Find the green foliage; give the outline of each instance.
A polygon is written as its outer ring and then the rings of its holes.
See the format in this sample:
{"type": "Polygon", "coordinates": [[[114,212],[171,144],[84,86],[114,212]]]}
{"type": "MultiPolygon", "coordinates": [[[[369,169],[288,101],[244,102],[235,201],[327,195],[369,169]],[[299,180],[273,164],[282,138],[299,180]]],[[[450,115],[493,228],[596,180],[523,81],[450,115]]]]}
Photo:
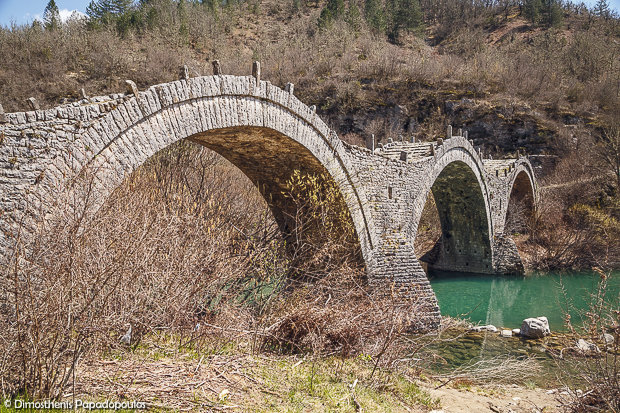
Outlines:
{"type": "Polygon", "coordinates": [[[365,0],[364,9],[364,14],[367,22],[371,28],[375,31],[380,33],[384,33],[386,29],[386,16],[381,4],[378,0],[365,0]]]}
{"type": "Polygon", "coordinates": [[[333,20],[336,20],[344,15],[345,8],[343,0],[328,0],[326,5],[321,12],[318,21],[319,28],[323,29],[331,26],[333,20]]]}
{"type": "MultiPolygon", "coordinates": [[[[142,12],[134,6],[134,0],[92,0],[87,7],[86,12],[90,19],[89,27],[96,28],[101,25],[115,27],[120,36],[124,36],[133,28],[135,29],[144,27],[144,16],[142,12]]],[[[147,1],[141,4],[146,5],[147,1]]]]}
{"type": "Polygon", "coordinates": [[[92,19],[102,21],[111,16],[119,16],[129,12],[133,7],[135,3],[131,0],[92,0],[88,6],[87,5],[86,14],[92,19]]]}
{"type": "Polygon", "coordinates": [[[620,222],[607,210],[593,206],[581,204],[576,204],[569,209],[569,213],[574,222],[585,228],[591,229],[591,238],[590,242],[600,244],[600,243],[617,242],[620,238],[620,222]]]}
{"type": "Polygon", "coordinates": [[[362,27],[362,19],[360,11],[356,3],[352,2],[347,10],[346,18],[346,22],[347,22],[351,30],[357,35],[360,31],[362,27]]]}
{"type": "Polygon", "coordinates": [[[540,19],[540,11],[542,7],[542,3],[541,0],[524,0],[523,13],[527,19],[534,23],[538,23],[540,19]]]}
{"type": "Polygon", "coordinates": [[[189,32],[187,25],[187,14],[185,0],[180,0],[177,7],[177,11],[180,25],[179,33],[186,42],[188,40],[189,32]]]}
{"type": "Polygon", "coordinates": [[[144,14],[137,10],[132,10],[132,11],[122,14],[113,19],[110,20],[110,23],[113,23],[119,35],[124,36],[132,29],[140,29],[144,27],[145,23],[145,18],[144,14]]]}
{"type": "Polygon", "coordinates": [[[399,35],[402,30],[417,30],[421,28],[423,16],[420,5],[419,0],[387,0],[386,5],[387,16],[389,16],[387,20],[387,32],[388,36],[392,42],[397,41],[399,35]]]}
{"type": "Polygon", "coordinates": [[[345,8],[344,1],[342,0],[328,0],[326,8],[327,7],[328,8],[331,14],[334,19],[337,19],[344,15],[345,8]]]}
{"type": "Polygon", "coordinates": [[[525,0],[524,5],[524,14],[532,23],[548,27],[559,27],[563,22],[563,12],[559,0],[525,0]]]}
{"type": "Polygon", "coordinates": [[[60,26],[61,22],[59,10],[54,0],[50,0],[47,5],[44,11],[43,17],[44,25],[47,30],[55,30],[60,26]]]}
{"type": "Polygon", "coordinates": [[[325,29],[331,27],[332,21],[333,21],[333,17],[328,7],[324,7],[326,8],[323,8],[319,17],[318,22],[319,29],[325,29]]]}

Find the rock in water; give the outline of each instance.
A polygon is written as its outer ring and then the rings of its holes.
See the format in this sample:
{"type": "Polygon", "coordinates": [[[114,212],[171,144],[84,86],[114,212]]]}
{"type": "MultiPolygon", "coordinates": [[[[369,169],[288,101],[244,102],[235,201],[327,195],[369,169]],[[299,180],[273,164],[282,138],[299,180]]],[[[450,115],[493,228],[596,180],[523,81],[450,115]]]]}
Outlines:
{"type": "Polygon", "coordinates": [[[497,328],[495,326],[491,325],[486,325],[484,326],[477,326],[472,328],[471,331],[477,332],[486,331],[493,332],[497,332],[497,328]]]}
{"type": "Polygon", "coordinates": [[[511,330],[502,330],[501,332],[501,336],[504,337],[509,338],[507,337],[512,337],[512,333],[513,334],[511,330]]]}
{"type": "Polygon", "coordinates": [[[521,333],[520,334],[520,329],[512,329],[513,336],[514,335],[520,335],[521,333]]]}
{"type": "Polygon", "coordinates": [[[541,338],[550,335],[550,330],[548,321],[546,317],[539,317],[535,318],[529,318],[524,320],[521,327],[520,331],[521,335],[532,338],[541,338]]]}

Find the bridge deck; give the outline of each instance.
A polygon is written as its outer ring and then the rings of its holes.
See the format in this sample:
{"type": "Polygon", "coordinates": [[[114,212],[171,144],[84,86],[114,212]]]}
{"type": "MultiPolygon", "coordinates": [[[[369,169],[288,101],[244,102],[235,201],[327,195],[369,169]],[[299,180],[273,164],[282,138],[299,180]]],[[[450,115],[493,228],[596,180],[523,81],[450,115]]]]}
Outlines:
{"type": "MultiPolygon", "coordinates": [[[[403,160],[409,163],[428,157],[433,156],[433,149],[439,146],[437,142],[401,142],[397,141],[388,143],[375,150],[375,154],[395,160],[403,160]],[[403,151],[407,154],[404,160],[402,155],[403,151]]],[[[500,160],[483,160],[484,167],[487,173],[501,177],[506,177],[510,171],[516,159],[504,159],[500,160]]]]}

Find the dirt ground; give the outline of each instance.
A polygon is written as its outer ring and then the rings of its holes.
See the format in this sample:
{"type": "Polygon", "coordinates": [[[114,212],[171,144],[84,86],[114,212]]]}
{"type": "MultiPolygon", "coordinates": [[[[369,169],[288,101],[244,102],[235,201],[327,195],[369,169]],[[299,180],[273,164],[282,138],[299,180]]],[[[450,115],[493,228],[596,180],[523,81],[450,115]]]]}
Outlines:
{"type": "Polygon", "coordinates": [[[507,413],[513,412],[517,413],[534,412],[559,412],[558,406],[559,402],[556,398],[557,391],[553,390],[538,389],[529,389],[521,387],[505,386],[496,386],[492,385],[476,387],[472,386],[464,389],[454,388],[445,388],[435,389],[424,383],[418,384],[430,393],[432,397],[441,399],[441,409],[435,412],[454,413],[471,413],[484,412],[507,413]]]}

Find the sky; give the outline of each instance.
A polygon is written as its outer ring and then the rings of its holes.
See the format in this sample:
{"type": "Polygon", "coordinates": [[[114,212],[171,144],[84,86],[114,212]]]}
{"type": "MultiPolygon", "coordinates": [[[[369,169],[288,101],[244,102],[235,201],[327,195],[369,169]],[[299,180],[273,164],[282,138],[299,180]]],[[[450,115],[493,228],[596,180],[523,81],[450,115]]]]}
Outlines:
{"type": "MultiPolygon", "coordinates": [[[[10,26],[11,22],[19,24],[29,23],[36,19],[42,20],[44,10],[49,0],[0,0],[0,25],[5,26],[10,26]]],[[[63,20],[70,16],[74,9],[84,14],[87,6],[91,0],[55,0],[60,11],[60,15],[63,20]]],[[[609,0],[611,8],[616,10],[620,10],[620,0],[609,0]]],[[[596,0],[586,0],[585,4],[594,4],[596,0]]]]}
{"type": "MultiPolygon", "coordinates": [[[[44,10],[49,0],[0,0],[0,25],[9,27],[12,21],[18,24],[22,24],[29,23],[36,19],[42,20],[44,10]]],[[[74,10],[85,13],[90,0],[55,0],[60,12],[61,18],[64,20],[69,17],[74,10]]]]}

